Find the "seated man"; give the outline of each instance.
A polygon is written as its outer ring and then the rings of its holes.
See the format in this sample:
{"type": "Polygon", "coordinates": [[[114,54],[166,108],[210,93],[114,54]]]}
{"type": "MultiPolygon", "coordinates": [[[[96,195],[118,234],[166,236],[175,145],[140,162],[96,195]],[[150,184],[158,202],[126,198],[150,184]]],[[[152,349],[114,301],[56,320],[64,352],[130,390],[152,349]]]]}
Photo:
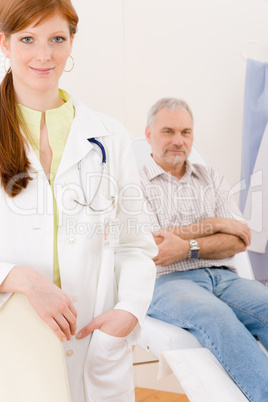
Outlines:
{"type": "Polygon", "coordinates": [[[193,118],[191,110],[186,102],[172,98],[166,98],[158,101],[149,111],[146,138],[152,149],[152,157],[141,171],[141,178],[144,194],[151,207],[154,236],[160,252],[154,260],[157,266],[157,277],[154,294],[148,313],[151,316],[189,330],[207,348],[211,351],[250,401],[259,402],[268,401],[268,358],[259,346],[255,338],[259,339],[265,348],[268,349],[268,289],[257,281],[240,278],[236,273],[233,255],[242,251],[250,244],[250,231],[247,225],[242,219],[236,206],[230,199],[228,186],[222,175],[210,167],[192,164],[188,160],[193,141],[193,118]]]}

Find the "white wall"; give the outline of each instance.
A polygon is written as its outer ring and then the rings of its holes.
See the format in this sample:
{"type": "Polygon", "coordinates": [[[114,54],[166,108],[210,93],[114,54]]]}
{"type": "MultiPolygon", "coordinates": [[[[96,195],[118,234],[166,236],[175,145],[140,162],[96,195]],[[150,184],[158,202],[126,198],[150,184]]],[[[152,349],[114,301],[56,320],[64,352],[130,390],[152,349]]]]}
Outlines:
{"type": "Polygon", "coordinates": [[[143,136],[147,110],[160,97],[168,96],[183,97],[190,103],[195,116],[195,140],[209,162],[226,175],[231,184],[237,183],[240,175],[240,163],[244,83],[246,63],[242,56],[268,60],[267,20],[268,14],[268,0],[182,0],[72,0],[80,17],[79,30],[73,52],[76,63],[74,72],[64,75],[62,85],[93,108],[108,113],[123,122],[135,136],[143,136]],[[255,40],[259,44],[250,44],[255,40]]]}
{"type": "Polygon", "coordinates": [[[74,0],[73,2],[80,19],[79,27],[72,54],[75,59],[75,69],[70,73],[64,73],[62,80],[62,86],[76,95],[94,109],[105,112],[125,123],[124,112],[124,76],[125,72],[123,24],[122,11],[122,0],[74,0]]]}

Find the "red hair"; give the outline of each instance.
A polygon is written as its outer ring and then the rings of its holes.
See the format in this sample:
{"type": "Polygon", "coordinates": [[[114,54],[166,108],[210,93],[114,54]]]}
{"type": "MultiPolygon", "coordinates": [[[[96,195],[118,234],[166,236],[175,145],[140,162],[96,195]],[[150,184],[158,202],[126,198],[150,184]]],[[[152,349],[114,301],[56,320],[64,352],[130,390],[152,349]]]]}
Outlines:
{"type": "MultiPolygon", "coordinates": [[[[26,150],[26,141],[21,132],[17,111],[13,84],[12,71],[9,70],[5,76],[0,86],[0,179],[5,191],[9,196],[14,197],[20,193],[22,189],[26,188],[31,178],[29,174],[30,163],[27,157],[26,150]]],[[[57,12],[60,12],[67,20],[69,25],[70,35],[75,34],[77,29],[78,17],[70,1],[66,0],[0,0],[0,31],[7,37],[23,29],[35,21],[37,25],[57,12]]]]}

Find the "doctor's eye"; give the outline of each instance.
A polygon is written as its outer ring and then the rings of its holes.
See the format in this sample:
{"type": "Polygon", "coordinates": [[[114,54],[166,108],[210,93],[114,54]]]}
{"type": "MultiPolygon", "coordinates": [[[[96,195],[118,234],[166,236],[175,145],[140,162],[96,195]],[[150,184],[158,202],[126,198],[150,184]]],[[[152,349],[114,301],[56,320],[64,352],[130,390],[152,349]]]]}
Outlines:
{"type": "Polygon", "coordinates": [[[53,41],[57,43],[61,43],[67,40],[63,37],[58,36],[56,37],[55,38],[54,36],[53,41]]]}
{"type": "Polygon", "coordinates": [[[33,39],[32,37],[25,37],[20,40],[24,43],[30,43],[34,40],[33,39]]]}

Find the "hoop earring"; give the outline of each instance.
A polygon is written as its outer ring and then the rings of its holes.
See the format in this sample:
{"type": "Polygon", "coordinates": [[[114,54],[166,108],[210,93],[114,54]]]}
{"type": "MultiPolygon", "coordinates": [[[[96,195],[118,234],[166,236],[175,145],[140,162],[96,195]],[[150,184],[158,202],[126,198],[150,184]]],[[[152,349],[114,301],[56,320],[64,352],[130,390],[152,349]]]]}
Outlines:
{"type": "Polygon", "coordinates": [[[72,61],[72,65],[71,69],[67,70],[64,69],[64,72],[71,72],[73,70],[75,63],[74,64],[74,59],[70,54],[69,57],[70,57],[72,61]]]}
{"type": "Polygon", "coordinates": [[[4,69],[6,73],[7,74],[11,73],[11,68],[10,66],[7,70],[6,63],[7,58],[5,55],[4,64],[4,69]]]}

